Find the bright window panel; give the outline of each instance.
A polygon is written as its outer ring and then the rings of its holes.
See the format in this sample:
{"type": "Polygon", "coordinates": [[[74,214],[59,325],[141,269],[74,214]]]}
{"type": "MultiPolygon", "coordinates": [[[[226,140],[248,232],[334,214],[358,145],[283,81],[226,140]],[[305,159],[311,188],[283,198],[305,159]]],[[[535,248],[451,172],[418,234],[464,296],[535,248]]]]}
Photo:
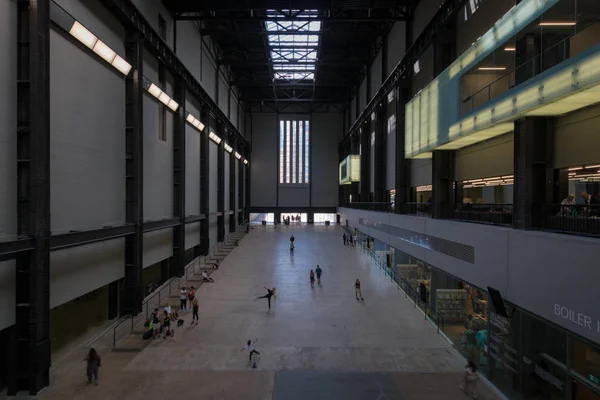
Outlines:
{"type": "Polygon", "coordinates": [[[284,121],[280,121],[280,128],[279,126],[280,131],[279,140],[280,140],[279,147],[279,154],[280,158],[279,169],[280,167],[279,176],[279,181],[280,183],[284,183],[284,161],[285,157],[284,146],[285,142],[284,137],[285,128],[284,127],[284,121]]]}
{"type": "Polygon", "coordinates": [[[305,167],[304,171],[305,175],[305,183],[309,183],[309,135],[310,137],[309,128],[309,121],[304,121],[305,125],[305,150],[304,161],[305,167]]]}
{"type": "Polygon", "coordinates": [[[296,152],[297,150],[297,121],[293,121],[292,124],[292,183],[297,183],[297,156],[296,152]]]}
{"type": "Polygon", "coordinates": [[[290,126],[290,121],[286,121],[286,183],[290,183],[290,135],[291,131],[290,126]]]}
{"type": "Polygon", "coordinates": [[[303,126],[304,126],[303,121],[300,121],[298,125],[298,143],[299,147],[298,154],[298,183],[304,183],[303,177],[304,175],[303,163],[304,159],[304,155],[303,151],[304,147],[303,126]]]}
{"type": "Polygon", "coordinates": [[[312,72],[275,72],[275,79],[282,80],[313,80],[314,78],[314,73],[312,72]]]}

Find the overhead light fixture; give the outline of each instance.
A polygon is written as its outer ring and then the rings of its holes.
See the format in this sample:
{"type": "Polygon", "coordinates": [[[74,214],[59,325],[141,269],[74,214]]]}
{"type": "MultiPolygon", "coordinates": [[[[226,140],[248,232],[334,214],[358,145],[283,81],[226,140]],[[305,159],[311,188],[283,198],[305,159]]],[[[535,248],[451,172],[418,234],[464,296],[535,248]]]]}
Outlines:
{"type": "Polygon", "coordinates": [[[587,165],[586,164],[585,169],[600,168],[600,165],[587,165]]]}
{"type": "Polygon", "coordinates": [[[248,160],[246,159],[243,160],[244,164],[248,165],[246,164],[248,164],[248,160]]]}
{"type": "Polygon", "coordinates": [[[235,152],[235,156],[238,160],[242,157],[241,156],[238,152],[235,152]]]}
{"type": "Polygon", "coordinates": [[[568,171],[574,171],[581,170],[584,168],[582,167],[571,167],[573,168],[568,168],[568,171]]]}
{"type": "Polygon", "coordinates": [[[572,21],[545,21],[547,22],[542,22],[538,25],[543,26],[575,26],[576,24],[576,22],[572,21]]]}
{"type": "Polygon", "coordinates": [[[506,70],[506,67],[500,66],[489,66],[485,67],[479,67],[478,70],[483,71],[502,71],[506,70]]]}
{"type": "Polygon", "coordinates": [[[176,112],[179,106],[179,104],[164,92],[155,84],[150,82],[151,83],[145,83],[148,85],[147,90],[150,94],[156,98],[162,103],[174,112],[176,112]]]}
{"type": "Polygon", "coordinates": [[[200,131],[204,131],[203,130],[205,126],[196,118],[190,113],[189,112],[186,118],[186,121],[200,131]]]}
{"type": "Polygon", "coordinates": [[[226,143],[224,143],[224,147],[227,152],[231,153],[233,150],[233,148],[226,143]]]}
{"type": "Polygon", "coordinates": [[[132,67],[129,63],[128,63],[106,44],[100,40],[92,33],[80,23],[75,20],[69,31],[70,34],[95,53],[109,63],[124,75],[128,75],[132,67]]]}
{"type": "Polygon", "coordinates": [[[222,140],[219,136],[217,136],[214,132],[210,131],[209,134],[209,138],[215,142],[216,144],[220,144],[222,140]]]}
{"type": "Polygon", "coordinates": [[[513,52],[516,51],[516,47],[515,47],[507,46],[509,47],[505,47],[504,50],[509,52],[513,52]]]}

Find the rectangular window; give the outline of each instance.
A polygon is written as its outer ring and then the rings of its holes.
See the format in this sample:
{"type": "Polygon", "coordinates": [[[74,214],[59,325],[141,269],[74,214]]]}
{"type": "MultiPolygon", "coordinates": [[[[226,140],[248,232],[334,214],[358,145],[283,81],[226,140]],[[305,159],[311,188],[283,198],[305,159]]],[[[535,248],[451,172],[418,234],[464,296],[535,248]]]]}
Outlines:
{"type": "Polygon", "coordinates": [[[284,182],[284,175],[285,159],[284,146],[285,142],[284,137],[285,139],[285,134],[284,121],[280,121],[280,128],[279,126],[280,131],[279,140],[280,140],[279,147],[280,156],[279,169],[280,167],[279,176],[279,182],[282,183],[284,182]]]}
{"type": "Polygon", "coordinates": [[[286,121],[286,183],[290,183],[290,144],[291,136],[290,121],[286,121]]]}
{"type": "Polygon", "coordinates": [[[309,127],[309,121],[304,121],[305,125],[305,142],[304,163],[304,172],[305,176],[304,179],[304,183],[309,183],[309,138],[310,134],[309,127]]]}
{"type": "Polygon", "coordinates": [[[287,120],[279,122],[279,184],[305,184],[309,183],[309,128],[308,121],[298,120],[287,120]]]}
{"type": "Polygon", "coordinates": [[[293,127],[292,134],[292,183],[297,183],[296,177],[297,173],[297,156],[296,152],[297,148],[297,122],[293,120],[292,125],[292,129],[293,127]]]}

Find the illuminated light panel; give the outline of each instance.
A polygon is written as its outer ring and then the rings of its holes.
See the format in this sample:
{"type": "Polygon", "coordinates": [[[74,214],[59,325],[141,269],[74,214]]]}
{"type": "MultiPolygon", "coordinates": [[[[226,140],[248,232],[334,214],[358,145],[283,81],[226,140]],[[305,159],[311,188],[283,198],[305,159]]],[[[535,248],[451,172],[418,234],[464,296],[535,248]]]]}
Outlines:
{"type": "Polygon", "coordinates": [[[554,27],[563,26],[575,26],[576,24],[576,22],[572,21],[546,21],[540,23],[539,26],[556,26],[554,27]]]}
{"type": "Polygon", "coordinates": [[[562,115],[588,106],[600,102],[600,85],[571,95],[558,100],[554,102],[540,107],[527,112],[525,115],[530,116],[551,116],[562,115]]]}
{"type": "Polygon", "coordinates": [[[148,90],[148,92],[158,99],[162,93],[162,90],[158,88],[155,84],[152,83],[149,87],[148,90]]]}
{"type": "Polygon", "coordinates": [[[506,67],[500,66],[489,66],[485,67],[479,67],[478,70],[483,71],[502,71],[506,70],[506,67]]]}
{"type": "Polygon", "coordinates": [[[195,117],[191,114],[188,114],[186,118],[186,121],[193,125],[194,125],[195,121],[197,121],[195,117]]]}
{"type": "Polygon", "coordinates": [[[247,159],[244,159],[243,163],[244,161],[244,164],[248,165],[247,164],[249,163],[247,159]]]}
{"type": "Polygon", "coordinates": [[[517,50],[516,49],[515,47],[505,47],[504,50],[509,52],[513,52],[517,50]]]}
{"type": "Polygon", "coordinates": [[[216,144],[220,144],[222,140],[219,136],[214,133],[215,132],[210,131],[209,134],[209,138],[215,142],[216,144]]]}
{"type": "Polygon", "coordinates": [[[162,92],[158,99],[161,102],[166,105],[168,105],[169,101],[171,100],[169,96],[166,93],[162,92]]]}
{"type": "Polygon", "coordinates": [[[470,134],[459,138],[443,145],[436,147],[436,150],[453,150],[463,148],[488,139],[505,134],[514,130],[514,125],[513,121],[508,123],[501,123],[491,127],[470,134]]]}
{"type": "Polygon", "coordinates": [[[69,31],[69,33],[77,39],[87,47],[93,49],[98,39],[95,35],[90,32],[90,31],[77,21],[75,21],[69,31]]]}
{"type": "Polygon", "coordinates": [[[238,160],[241,159],[241,155],[237,152],[235,152],[235,156],[238,160]]]}
{"type": "Polygon", "coordinates": [[[582,167],[571,167],[573,168],[568,168],[568,171],[574,171],[581,170],[584,168],[582,167]]]}
{"type": "Polygon", "coordinates": [[[179,105],[177,102],[172,99],[168,102],[167,107],[168,107],[173,111],[175,112],[178,109],[179,105]]]}
{"type": "Polygon", "coordinates": [[[111,64],[124,75],[128,75],[128,74],[132,68],[133,67],[122,58],[119,56],[117,54],[111,64]]]}
{"type": "Polygon", "coordinates": [[[109,47],[103,42],[101,40],[97,40],[95,44],[92,49],[93,51],[107,62],[112,64],[112,63],[116,56],[116,52],[109,47]]]}
{"type": "Polygon", "coordinates": [[[226,143],[224,143],[224,147],[227,152],[231,153],[233,150],[233,148],[226,143]]]}

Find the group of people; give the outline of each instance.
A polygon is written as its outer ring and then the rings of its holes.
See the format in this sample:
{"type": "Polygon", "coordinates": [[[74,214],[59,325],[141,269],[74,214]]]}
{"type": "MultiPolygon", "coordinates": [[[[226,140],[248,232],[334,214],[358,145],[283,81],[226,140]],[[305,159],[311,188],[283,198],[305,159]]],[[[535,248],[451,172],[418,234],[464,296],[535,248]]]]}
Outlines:
{"type": "Polygon", "coordinates": [[[593,196],[586,192],[582,192],[581,196],[583,199],[583,204],[576,204],[575,194],[569,194],[561,203],[561,208],[558,215],[567,216],[589,216],[600,217],[600,192],[593,196]]]}
{"type": "Polygon", "coordinates": [[[356,241],[353,235],[344,233],[343,236],[343,240],[344,246],[348,245],[350,246],[354,246],[356,241]]]}
{"type": "Polygon", "coordinates": [[[310,275],[309,276],[311,288],[314,288],[315,280],[315,274],[316,276],[318,285],[321,285],[321,280],[322,270],[318,264],[316,268],[313,272],[312,268],[310,271],[310,275]]]}

